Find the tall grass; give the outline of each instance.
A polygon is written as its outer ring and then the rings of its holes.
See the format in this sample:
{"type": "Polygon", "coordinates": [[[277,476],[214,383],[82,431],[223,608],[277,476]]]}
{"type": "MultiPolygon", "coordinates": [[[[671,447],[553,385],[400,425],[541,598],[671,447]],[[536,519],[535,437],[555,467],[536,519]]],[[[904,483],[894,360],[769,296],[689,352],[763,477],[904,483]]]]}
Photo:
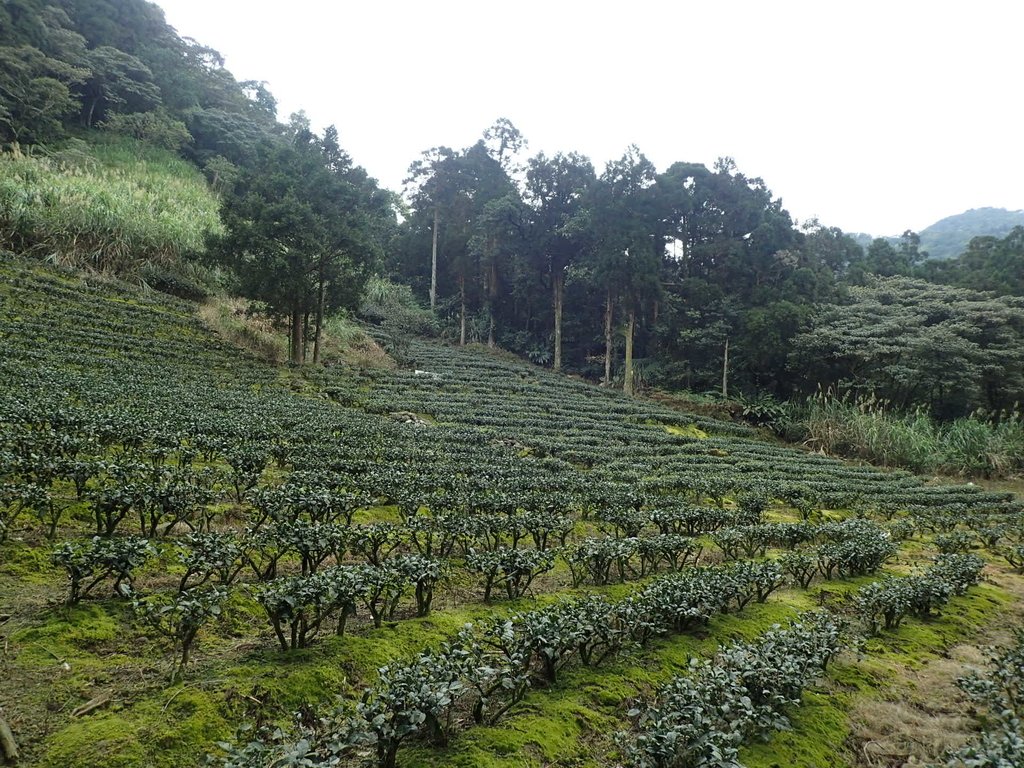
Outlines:
{"type": "Polygon", "coordinates": [[[918,472],[966,476],[1003,477],[1024,471],[1024,417],[1017,411],[990,418],[982,414],[974,414],[948,422],[937,422],[922,410],[906,413],[894,412],[883,402],[870,398],[840,398],[831,393],[819,393],[804,405],[791,408],[789,417],[791,430],[807,445],[830,454],[862,459],[885,466],[906,468],[918,472]]]}
{"type": "Polygon", "coordinates": [[[217,201],[199,171],[171,153],[128,139],[109,139],[93,145],[78,141],[58,153],[31,156],[8,152],[0,154],[0,249],[41,257],[56,263],[122,274],[135,274],[142,265],[172,266],[185,254],[202,251],[206,232],[221,230],[217,201]]]}

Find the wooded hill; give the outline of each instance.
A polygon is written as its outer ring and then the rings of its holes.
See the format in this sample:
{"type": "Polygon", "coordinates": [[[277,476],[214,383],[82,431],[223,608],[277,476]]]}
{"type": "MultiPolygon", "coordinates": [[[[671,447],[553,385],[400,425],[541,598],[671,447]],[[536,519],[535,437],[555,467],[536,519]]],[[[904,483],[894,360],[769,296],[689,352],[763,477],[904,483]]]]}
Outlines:
{"type": "Polygon", "coordinates": [[[502,347],[538,363],[631,390],[646,386],[783,399],[825,388],[892,399],[902,406],[924,406],[943,416],[1005,411],[1020,399],[1022,311],[1014,299],[993,299],[1000,321],[991,326],[975,315],[963,326],[943,306],[990,306],[964,288],[1021,296],[1024,229],[972,240],[962,257],[935,263],[912,231],[895,243],[878,238],[865,249],[839,230],[814,221],[797,226],[767,184],[723,157],[712,166],[681,161],[659,170],[634,146],[601,169],[573,150],[528,156],[526,139],[508,119],[499,119],[469,148],[434,147],[412,162],[403,198],[378,186],[346,153],[333,126],[317,136],[301,113],[278,123],[275,100],[261,82],[236,82],[215,50],[176,34],[155,5],[142,1],[13,0],[0,8],[0,137],[7,145],[0,197],[0,248],[135,277],[185,296],[226,289],[254,299],[255,307],[286,323],[293,362],[318,359],[325,315],[357,309],[365,281],[375,271],[407,286],[434,311],[442,337],[458,343],[479,342],[502,347]],[[143,233],[137,209],[102,202],[110,175],[98,179],[79,219],[39,213],[75,208],[59,176],[91,175],[91,149],[106,136],[162,147],[192,163],[204,173],[219,222],[181,213],[177,228],[162,225],[175,217],[173,205],[143,233]],[[916,278],[947,286],[926,289],[938,308],[910,318],[893,317],[891,345],[905,323],[922,328],[922,348],[910,355],[889,348],[887,374],[870,358],[878,344],[859,351],[860,365],[841,347],[823,349],[816,341],[833,322],[863,322],[849,333],[877,337],[877,325],[848,307],[867,290],[895,297],[889,307],[913,305],[924,289],[911,282],[876,283],[878,277],[916,278]],[[953,360],[969,371],[985,370],[985,382],[924,384],[953,360]],[[893,394],[892,365],[903,383],[893,394]]]}
{"type": "Polygon", "coordinates": [[[1001,239],[1007,236],[1015,227],[1024,226],[1024,211],[1014,211],[1001,208],[985,207],[966,211],[962,213],[946,217],[920,231],[921,247],[934,259],[945,259],[956,258],[967,250],[972,240],[977,237],[1001,239]]]}

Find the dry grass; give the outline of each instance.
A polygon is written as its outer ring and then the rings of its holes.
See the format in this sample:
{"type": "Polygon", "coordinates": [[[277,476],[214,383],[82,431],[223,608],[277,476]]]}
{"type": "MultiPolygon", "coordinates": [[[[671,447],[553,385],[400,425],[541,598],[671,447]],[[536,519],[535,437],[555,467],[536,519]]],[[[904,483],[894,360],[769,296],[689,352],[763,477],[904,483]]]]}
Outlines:
{"type": "Polygon", "coordinates": [[[384,349],[357,324],[342,317],[334,317],[325,324],[322,341],[323,345],[323,360],[326,365],[344,364],[359,368],[375,368],[394,369],[397,365],[384,349]]]}
{"type": "Polygon", "coordinates": [[[249,305],[244,299],[215,297],[208,300],[199,307],[198,315],[203,324],[227,342],[272,363],[282,363],[287,357],[287,340],[282,330],[275,328],[274,323],[267,317],[248,313],[249,305]]]}
{"type": "MultiPolygon", "coordinates": [[[[265,315],[251,312],[249,302],[239,298],[213,297],[199,307],[198,314],[203,324],[228,343],[271,363],[283,363],[289,354],[286,328],[265,315]]],[[[333,318],[326,323],[322,336],[322,360],[325,365],[346,365],[359,368],[395,368],[395,362],[359,325],[341,318],[333,318]]],[[[312,340],[309,340],[311,354],[312,340]]]]}
{"type": "Polygon", "coordinates": [[[1012,641],[1012,628],[1024,625],[1024,579],[996,566],[990,565],[988,571],[990,580],[1014,596],[1014,601],[998,623],[990,624],[981,634],[951,648],[940,658],[928,662],[916,669],[904,666],[894,667],[894,677],[881,694],[859,698],[850,712],[854,763],[859,768],[895,768],[941,764],[943,753],[966,742],[976,730],[970,703],[956,684],[957,679],[984,668],[986,663],[985,646],[1004,645],[1012,641]]]}

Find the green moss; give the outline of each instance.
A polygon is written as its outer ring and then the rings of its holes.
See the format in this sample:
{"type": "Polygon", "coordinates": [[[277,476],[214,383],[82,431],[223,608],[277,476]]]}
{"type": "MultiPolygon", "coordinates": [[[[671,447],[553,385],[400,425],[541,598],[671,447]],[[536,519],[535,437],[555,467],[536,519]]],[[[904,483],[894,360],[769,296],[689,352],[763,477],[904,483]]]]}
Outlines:
{"type": "Polygon", "coordinates": [[[844,746],[850,731],[846,714],[849,697],[832,692],[805,692],[801,706],[790,711],[791,729],[773,734],[769,742],[750,746],[740,750],[740,762],[748,768],[842,768],[852,764],[845,752],[844,746]]]}
{"type": "Polygon", "coordinates": [[[669,434],[703,440],[711,437],[708,433],[700,429],[692,424],[687,425],[663,425],[663,427],[669,434]]]}
{"type": "Polygon", "coordinates": [[[835,685],[850,693],[863,694],[869,694],[877,690],[890,682],[893,676],[892,670],[877,660],[866,657],[856,658],[851,654],[845,654],[832,664],[829,669],[829,677],[835,685]]]}
{"type": "Polygon", "coordinates": [[[50,737],[48,741],[48,748],[40,763],[43,768],[92,768],[97,765],[109,768],[133,768],[146,764],[146,751],[139,739],[137,722],[134,717],[126,717],[121,714],[105,714],[76,721],[50,737]]]}
{"type": "Polygon", "coordinates": [[[222,689],[233,697],[236,693],[251,702],[261,701],[260,716],[285,721],[290,713],[302,707],[325,704],[338,695],[350,695],[354,692],[351,668],[338,659],[324,644],[310,648],[285,653],[275,649],[267,649],[246,657],[237,664],[212,672],[223,679],[222,689]]]}
{"type": "Polygon", "coordinates": [[[713,620],[712,627],[715,637],[752,641],[776,624],[784,624],[802,610],[810,610],[813,606],[804,592],[787,592],[784,597],[780,596],[761,604],[750,604],[742,612],[721,615],[713,620]]]}
{"type": "Polygon", "coordinates": [[[900,542],[901,554],[901,559],[912,560],[919,560],[928,557],[934,556],[936,552],[934,545],[930,540],[926,541],[914,538],[910,538],[900,542]]]}
{"type": "Polygon", "coordinates": [[[365,675],[370,675],[380,667],[398,660],[409,659],[426,648],[454,635],[464,624],[491,612],[485,607],[474,610],[436,612],[425,618],[386,623],[379,629],[370,629],[357,635],[331,639],[325,645],[337,647],[337,657],[341,663],[365,675]]]}
{"type": "Polygon", "coordinates": [[[220,620],[216,626],[218,634],[223,636],[242,637],[252,634],[254,623],[262,627],[266,619],[266,613],[260,604],[249,591],[239,590],[229,592],[220,620]]]}
{"type": "Polygon", "coordinates": [[[362,524],[382,522],[401,523],[402,517],[397,506],[393,505],[387,506],[374,506],[356,510],[353,516],[353,524],[362,524]]]}
{"type": "Polygon", "coordinates": [[[193,687],[164,691],[160,698],[151,699],[130,711],[137,726],[137,733],[146,750],[146,765],[156,768],[177,768],[182,765],[198,764],[216,741],[230,738],[234,728],[225,720],[223,708],[215,698],[224,694],[212,694],[193,687]]]}
{"type": "Polygon", "coordinates": [[[653,686],[653,681],[649,671],[640,666],[632,666],[618,669],[619,674],[606,674],[599,670],[586,670],[573,679],[573,686],[587,699],[601,709],[613,710],[621,706],[623,702],[636,695],[638,688],[653,686]]]}
{"type": "Polygon", "coordinates": [[[176,768],[183,765],[198,765],[214,741],[229,737],[232,731],[212,694],[190,687],[167,690],[127,710],[90,716],[73,722],[47,740],[49,747],[40,764],[45,768],[92,768],[99,765],[127,768],[142,765],[158,768],[176,768]]]}
{"type": "Polygon", "coordinates": [[[939,615],[923,619],[908,619],[894,632],[884,632],[865,641],[865,649],[868,654],[913,669],[934,658],[943,650],[979,632],[1005,609],[1013,599],[1006,591],[990,584],[983,584],[971,589],[967,595],[953,598],[939,615]]]}
{"type": "Polygon", "coordinates": [[[580,701],[555,695],[545,696],[542,690],[522,705],[516,716],[498,726],[474,728],[458,738],[449,750],[413,749],[404,754],[402,763],[410,768],[430,766],[444,766],[525,768],[529,766],[580,765],[579,755],[586,750],[580,744],[584,735],[598,732],[610,724],[610,720],[580,701]]]}
{"type": "Polygon", "coordinates": [[[57,608],[47,615],[35,626],[13,633],[12,642],[24,647],[18,661],[23,662],[38,659],[47,664],[52,664],[54,656],[70,659],[108,647],[123,639],[125,634],[121,619],[126,606],[95,603],[85,603],[75,606],[57,608]]]}
{"type": "Polygon", "coordinates": [[[20,541],[11,540],[0,545],[0,579],[37,584],[48,584],[52,582],[57,572],[51,562],[48,547],[34,547],[20,541]]]}
{"type": "Polygon", "coordinates": [[[763,514],[763,521],[769,523],[798,523],[803,521],[802,517],[797,510],[790,508],[784,508],[777,507],[766,510],[763,514]]]}

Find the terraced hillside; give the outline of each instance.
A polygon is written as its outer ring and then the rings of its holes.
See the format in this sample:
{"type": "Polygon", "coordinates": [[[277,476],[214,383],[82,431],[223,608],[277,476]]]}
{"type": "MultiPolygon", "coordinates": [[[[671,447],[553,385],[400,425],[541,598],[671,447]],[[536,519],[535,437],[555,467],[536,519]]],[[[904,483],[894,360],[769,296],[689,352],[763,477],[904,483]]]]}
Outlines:
{"type": "Polygon", "coordinates": [[[1017,612],[1024,552],[1019,506],[1006,494],[925,483],[911,475],[851,466],[762,441],[749,429],[637,400],[479,351],[416,343],[416,371],[272,368],[218,341],[197,322],[193,305],[11,262],[0,267],[0,635],[0,717],[10,725],[25,765],[148,766],[243,765],[683,766],[688,765],[853,765],[863,757],[857,707],[892,695],[908,665],[917,669],[1017,612]]]}

